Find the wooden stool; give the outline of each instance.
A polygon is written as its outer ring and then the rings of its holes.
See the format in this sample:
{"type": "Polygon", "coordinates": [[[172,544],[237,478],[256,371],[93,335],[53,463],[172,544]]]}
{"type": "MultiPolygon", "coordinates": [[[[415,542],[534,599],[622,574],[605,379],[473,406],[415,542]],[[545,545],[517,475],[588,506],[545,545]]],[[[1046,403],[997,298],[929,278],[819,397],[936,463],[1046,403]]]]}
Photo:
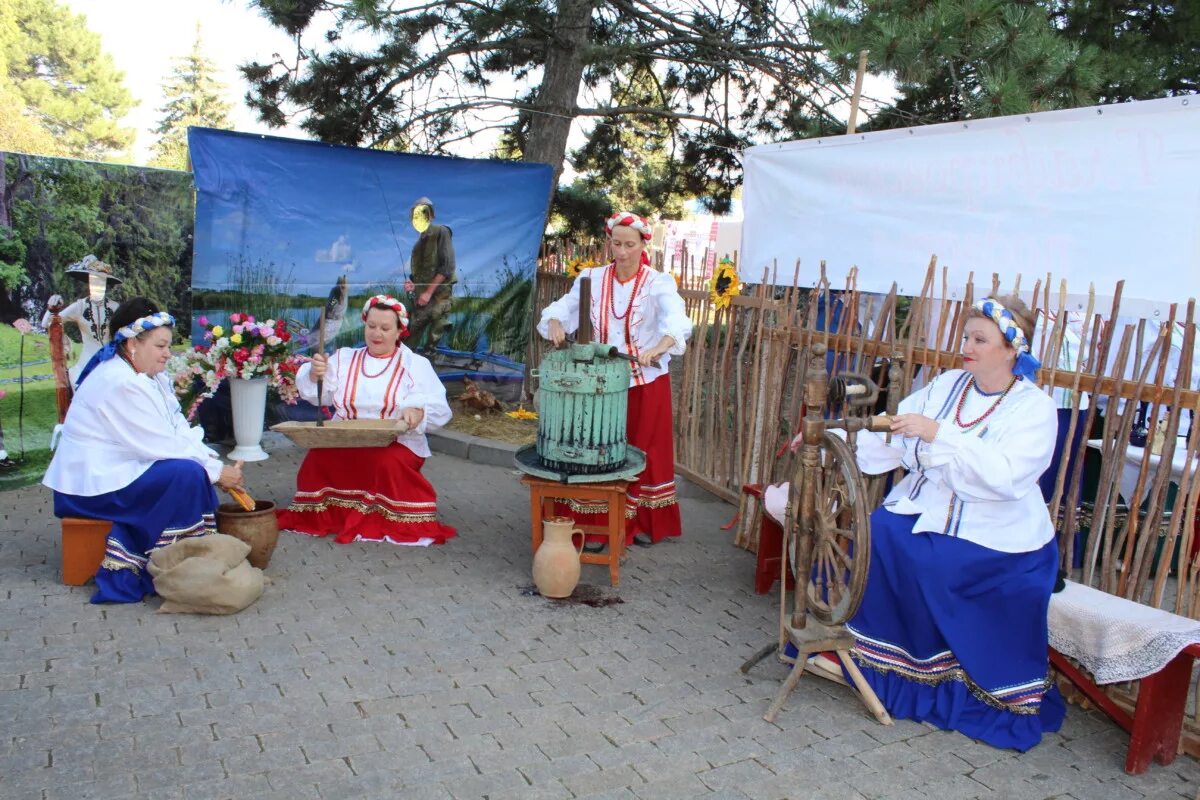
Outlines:
{"type": "Polygon", "coordinates": [[[82,585],[95,576],[99,569],[104,558],[107,538],[111,529],[111,522],[90,519],[66,517],[61,520],[62,528],[61,550],[62,566],[62,582],[67,585],[82,585]]]}
{"type": "Polygon", "coordinates": [[[587,534],[605,534],[609,537],[607,551],[599,554],[583,553],[580,558],[581,563],[594,564],[608,564],[611,584],[614,588],[619,585],[619,570],[620,560],[625,551],[625,515],[627,502],[626,491],[631,481],[621,480],[599,483],[585,483],[567,484],[526,475],[520,481],[530,487],[531,498],[532,550],[535,554],[543,538],[543,520],[555,516],[554,503],[555,499],[572,499],[608,503],[608,525],[578,525],[587,534]]]}

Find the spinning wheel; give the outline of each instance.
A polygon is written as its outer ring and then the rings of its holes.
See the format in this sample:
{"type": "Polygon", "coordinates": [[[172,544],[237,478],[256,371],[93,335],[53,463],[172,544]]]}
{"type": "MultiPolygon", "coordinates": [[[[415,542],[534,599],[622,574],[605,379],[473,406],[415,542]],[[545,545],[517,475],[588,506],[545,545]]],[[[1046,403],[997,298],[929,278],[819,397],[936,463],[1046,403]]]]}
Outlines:
{"type": "MultiPolygon", "coordinates": [[[[833,406],[864,406],[874,403],[879,389],[869,377],[846,372],[830,382],[826,372],[824,343],[812,343],[804,390],[805,412],[802,430],[801,462],[793,477],[785,523],[785,544],[795,579],[790,618],[786,617],[787,585],[781,581],[781,636],[778,644],[765,649],[741,667],[744,672],[775,649],[782,651],[786,639],[797,651],[792,670],[763,719],[772,721],[803,674],[809,655],[826,652],[836,653],[847,676],[873,714],[884,725],[892,720],[849,655],[855,642],[844,626],[858,610],[865,590],[871,550],[867,487],[854,457],[854,437],[859,430],[891,431],[888,416],[831,418],[826,416],[829,399],[833,406]],[[847,431],[845,440],[829,431],[836,429],[847,431]]],[[[840,675],[828,676],[845,684],[840,675]]]]}
{"type": "Polygon", "coordinates": [[[811,540],[811,556],[803,566],[795,547],[802,531],[791,531],[793,573],[798,587],[804,587],[804,602],[809,614],[824,625],[833,626],[844,624],[857,612],[865,588],[870,556],[870,528],[866,486],[847,441],[825,431],[817,467],[810,472],[799,468],[793,478],[792,491],[794,497],[803,497],[806,474],[811,476],[814,501],[810,519],[810,529],[804,532],[811,540]]]}

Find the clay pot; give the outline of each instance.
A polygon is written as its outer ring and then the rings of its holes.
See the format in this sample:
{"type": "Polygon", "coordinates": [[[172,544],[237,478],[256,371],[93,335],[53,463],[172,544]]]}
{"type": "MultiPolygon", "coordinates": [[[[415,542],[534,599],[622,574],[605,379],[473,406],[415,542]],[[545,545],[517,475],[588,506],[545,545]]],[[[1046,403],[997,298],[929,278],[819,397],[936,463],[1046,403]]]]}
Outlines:
{"type": "Polygon", "coordinates": [[[532,569],[534,582],[540,594],[548,598],[564,598],[570,596],[578,583],[581,571],[580,560],[584,538],[583,533],[569,517],[554,517],[543,521],[543,540],[534,556],[532,569]],[[574,546],[573,536],[579,534],[579,547],[574,546]]]}
{"type": "Polygon", "coordinates": [[[252,547],[246,559],[256,568],[265,569],[277,544],[278,532],[275,504],[269,501],[256,501],[256,510],[246,511],[236,503],[221,503],[216,514],[216,521],[219,532],[239,539],[252,547]]]}

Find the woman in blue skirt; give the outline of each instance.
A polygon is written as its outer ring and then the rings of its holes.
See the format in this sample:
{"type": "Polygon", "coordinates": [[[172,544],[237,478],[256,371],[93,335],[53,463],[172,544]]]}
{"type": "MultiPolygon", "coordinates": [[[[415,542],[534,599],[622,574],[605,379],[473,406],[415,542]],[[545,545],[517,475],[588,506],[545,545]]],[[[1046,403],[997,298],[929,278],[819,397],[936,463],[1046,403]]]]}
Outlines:
{"type": "Polygon", "coordinates": [[[908,472],[872,516],[872,551],[863,604],[848,626],[857,643],[853,655],[869,683],[892,715],[955,730],[998,747],[1027,750],[1061,725],[1066,708],[1048,674],[1047,608],[1059,565],[1053,526],[1037,482],[1050,463],[1056,440],[1057,420],[1055,402],[1034,383],[1039,363],[1029,352],[1034,320],[1018,297],[980,300],[968,314],[963,339],[964,370],[949,370],[899,404],[890,444],[880,435],[863,433],[858,440],[858,462],[865,473],[882,474],[903,466],[908,472]]]}
{"type": "Polygon", "coordinates": [[[113,522],[102,564],[96,578],[97,589],[90,602],[136,602],[154,591],[146,566],[151,551],[181,539],[215,532],[214,516],[218,501],[213,486],[242,488],[241,464],[224,466],[215,452],[202,443],[202,430],[190,427],[182,414],[169,377],[163,372],[169,358],[174,319],[142,297],[127,300],[112,316],[113,338],[85,367],[63,426],[62,437],[42,483],[54,490],[54,513],[60,517],[73,516],[113,522]]]}

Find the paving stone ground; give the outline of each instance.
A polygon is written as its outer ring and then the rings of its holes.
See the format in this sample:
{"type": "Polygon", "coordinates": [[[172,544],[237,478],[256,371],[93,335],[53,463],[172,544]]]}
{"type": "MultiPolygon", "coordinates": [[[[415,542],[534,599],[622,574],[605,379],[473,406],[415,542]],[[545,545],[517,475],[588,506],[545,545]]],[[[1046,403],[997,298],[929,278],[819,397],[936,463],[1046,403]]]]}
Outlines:
{"type": "MultiPolygon", "coordinates": [[[[880,727],[846,689],[806,675],[774,725],[760,719],[786,670],[771,658],[744,677],[739,664],[774,636],[777,596],[752,594],[753,556],[735,548],[719,526],[731,517],[731,508],[711,499],[683,500],[684,539],[630,552],[614,592],[602,567],[585,566],[583,582],[624,602],[601,608],[557,603],[530,595],[528,501],[512,470],[437,455],[425,468],[442,495],[442,514],[461,534],[445,546],[423,549],[371,544],[345,545],[284,533],[267,572],[271,582],[260,602],[235,617],[158,615],[157,601],[125,606],[89,606],[91,587],[65,588],[58,580],[58,531],[46,490],[34,487],[0,495],[0,798],[21,798],[399,798],[556,800],[560,798],[876,798],[1124,800],[1198,798],[1200,764],[1185,756],[1136,778],[1122,772],[1127,736],[1102,716],[1072,707],[1063,729],[1027,754],[1002,751],[910,721],[880,727]]],[[[246,466],[247,481],[258,497],[286,501],[301,453],[278,445],[269,461],[246,466]]]]}

